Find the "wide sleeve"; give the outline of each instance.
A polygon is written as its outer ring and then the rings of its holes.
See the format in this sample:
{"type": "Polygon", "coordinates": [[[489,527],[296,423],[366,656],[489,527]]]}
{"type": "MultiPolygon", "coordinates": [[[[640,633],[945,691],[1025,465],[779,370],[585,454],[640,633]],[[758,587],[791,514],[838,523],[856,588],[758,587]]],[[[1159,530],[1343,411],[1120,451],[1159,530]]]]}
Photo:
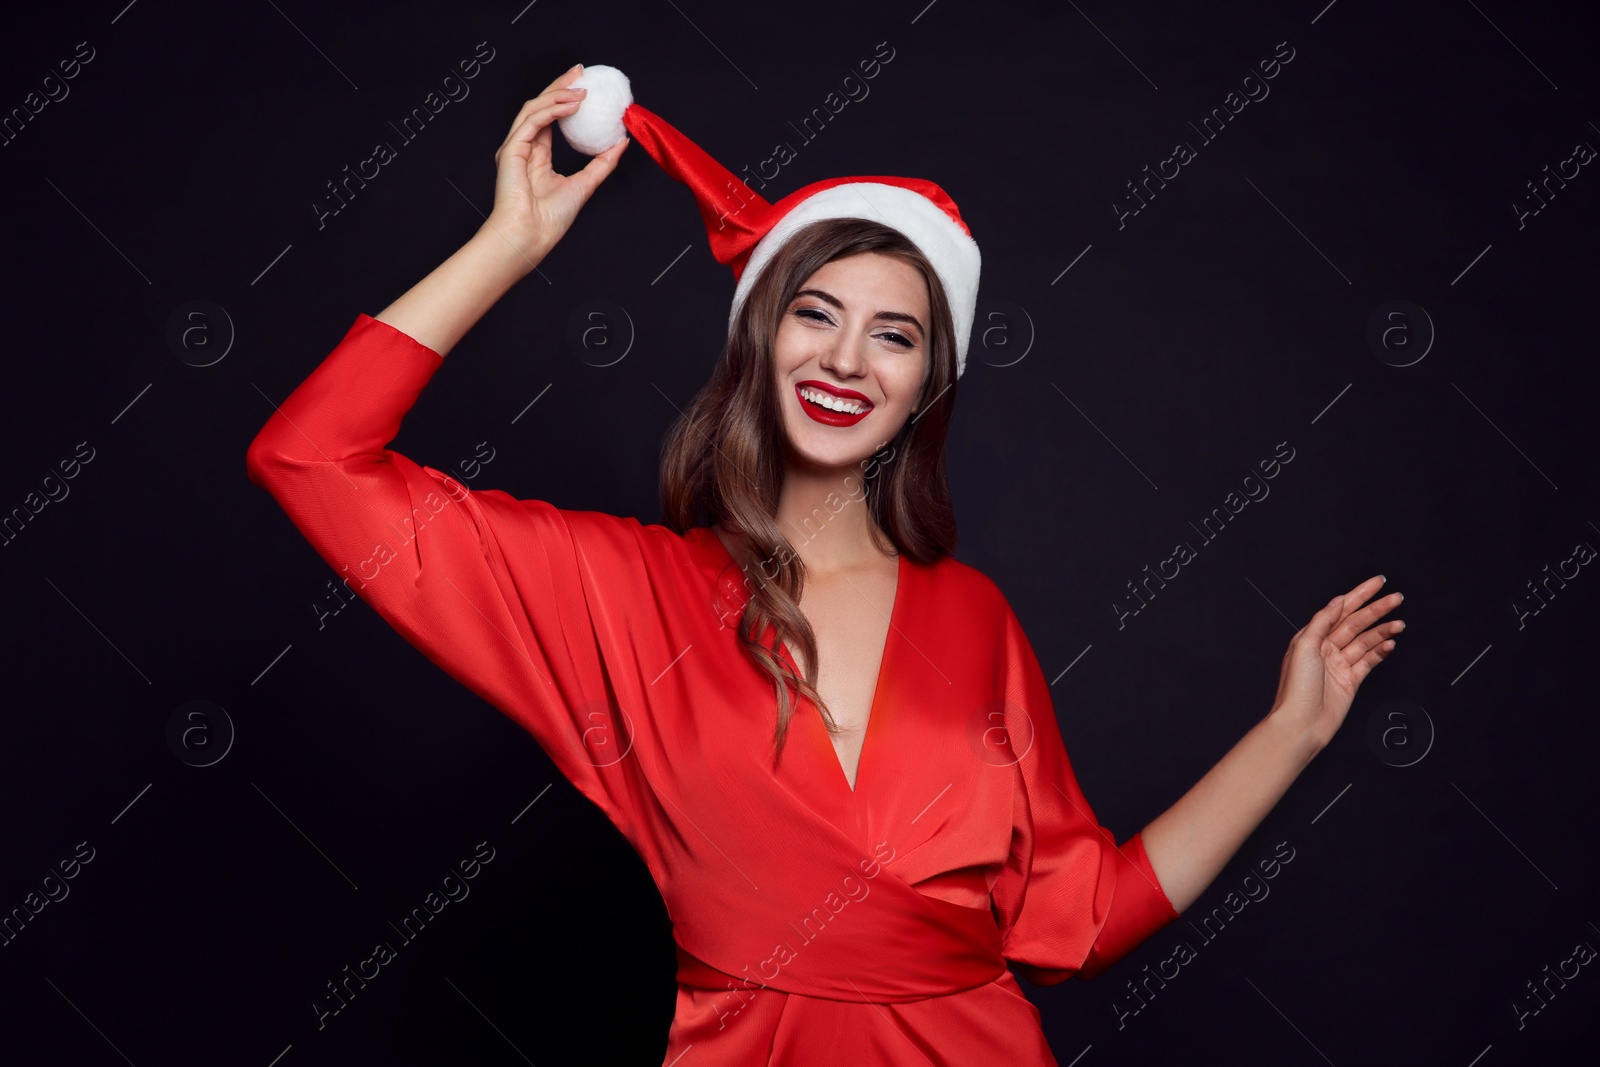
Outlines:
{"type": "Polygon", "coordinates": [[[362,313],[338,345],[272,414],[247,449],[247,476],[272,495],[310,544],[358,596],[425,656],[532,734],[567,778],[628,835],[641,797],[623,759],[629,735],[609,685],[607,656],[627,651],[626,641],[603,642],[599,630],[624,631],[637,613],[629,599],[648,595],[637,520],[591,512],[562,511],[541,500],[517,500],[500,490],[471,490],[446,474],[387,448],[419,394],[443,362],[441,355],[385,323],[362,313]]]}
{"type": "Polygon", "coordinates": [[[1112,832],[1099,824],[1073,773],[1040,664],[1009,604],[1004,612],[1005,704],[1008,727],[1017,761],[1012,846],[1010,860],[991,892],[1004,929],[1003,955],[1029,980],[1040,985],[1057,984],[1070,977],[1093,978],[1179,916],[1162,889],[1137,833],[1119,846],[1112,832]]]}

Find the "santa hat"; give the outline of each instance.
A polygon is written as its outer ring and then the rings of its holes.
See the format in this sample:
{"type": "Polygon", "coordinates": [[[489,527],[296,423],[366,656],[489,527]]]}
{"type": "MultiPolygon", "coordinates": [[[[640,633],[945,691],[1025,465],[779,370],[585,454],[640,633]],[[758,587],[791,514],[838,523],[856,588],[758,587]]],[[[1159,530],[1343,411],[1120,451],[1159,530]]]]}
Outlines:
{"type": "Polygon", "coordinates": [[[737,284],[729,321],[730,329],[744,300],[770,259],[800,227],[822,219],[852,217],[869,219],[894,228],[914,243],[930,262],[942,284],[952,313],[957,353],[957,377],[963,370],[975,311],[980,265],[979,251],[953,200],[937,184],[921,179],[886,176],[863,176],[826,179],[803,187],[770,204],[681,132],[633,100],[629,79],[614,66],[588,66],[568,87],[589,90],[576,111],[558,120],[565,139],[576,151],[596,156],[631,134],[671,176],[684,183],[695,194],[715,259],[732,267],[737,284]]]}

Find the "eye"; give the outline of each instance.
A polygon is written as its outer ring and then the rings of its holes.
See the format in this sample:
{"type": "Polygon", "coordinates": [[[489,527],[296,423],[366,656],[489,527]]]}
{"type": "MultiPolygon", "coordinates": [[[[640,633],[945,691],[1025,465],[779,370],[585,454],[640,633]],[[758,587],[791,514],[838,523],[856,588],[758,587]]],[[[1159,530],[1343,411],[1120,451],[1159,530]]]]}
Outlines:
{"type": "Polygon", "coordinates": [[[892,339],[901,346],[907,348],[915,347],[914,342],[900,334],[896,333],[879,335],[886,339],[892,339]]]}
{"type": "Polygon", "coordinates": [[[814,321],[821,321],[826,322],[830,321],[826,314],[815,308],[798,308],[794,313],[800,316],[814,317],[814,321]]]}

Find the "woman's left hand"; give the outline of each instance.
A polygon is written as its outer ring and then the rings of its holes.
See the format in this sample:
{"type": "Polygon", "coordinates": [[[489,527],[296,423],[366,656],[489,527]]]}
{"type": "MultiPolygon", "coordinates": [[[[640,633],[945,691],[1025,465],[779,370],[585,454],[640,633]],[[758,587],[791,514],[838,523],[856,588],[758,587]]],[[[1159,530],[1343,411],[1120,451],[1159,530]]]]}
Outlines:
{"type": "Polygon", "coordinates": [[[1316,613],[1291,641],[1283,661],[1273,712],[1308,731],[1320,747],[1325,746],[1343,723],[1358,687],[1368,674],[1392,652],[1396,645],[1393,637],[1405,627],[1399,619],[1372,625],[1402,602],[1402,594],[1395,592],[1362,606],[1386,581],[1381,575],[1366,580],[1316,613]]]}

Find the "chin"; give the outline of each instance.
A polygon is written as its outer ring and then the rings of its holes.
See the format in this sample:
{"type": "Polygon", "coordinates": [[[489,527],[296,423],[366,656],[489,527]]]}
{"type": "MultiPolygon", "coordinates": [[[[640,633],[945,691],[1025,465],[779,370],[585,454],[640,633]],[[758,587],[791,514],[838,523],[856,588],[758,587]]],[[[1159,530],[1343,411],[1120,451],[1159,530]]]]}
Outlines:
{"type": "Polygon", "coordinates": [[[786,442],[790,462],[817,468],[859,468],[882,448],[878,435],[859,427],[846,430],[828,430],[836,438],[821,445],[818,440],[819,435],[811,433],[809,426],[797,437],[791,432],[786,442]],[[850,435],[848,442],[843,439],[846,433],[850,435]]]}

